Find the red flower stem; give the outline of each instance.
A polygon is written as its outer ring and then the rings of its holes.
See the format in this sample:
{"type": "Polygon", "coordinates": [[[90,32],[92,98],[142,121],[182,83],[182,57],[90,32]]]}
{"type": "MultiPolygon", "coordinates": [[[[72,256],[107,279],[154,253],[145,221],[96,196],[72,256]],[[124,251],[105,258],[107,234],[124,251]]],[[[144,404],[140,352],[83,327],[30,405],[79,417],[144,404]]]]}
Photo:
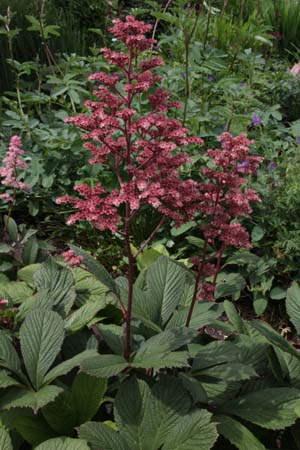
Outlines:
{"type": "Polygon", "coordinates": [[[206,257],[207,247],[208,243],[206,239],[203,248],[201,264],[200,264],[195,280],[195,285],[192,299],[188,313],[186,321],[186,327],[189,327],[191,319],[195,305],[197,298],[199,289],[199,285],[202,275],[206,257]]]}
{"type": "Polygon", "coordinates": [[[154,237],[155,235],[166,220],[166,218],[167,217],[163,216],[158,224],[153,231],[142,245],[134,255],[133,256],[135,260],[139,254],[143,252],[143,251],[150,242],[154,237]]]}
{"type": "Polygon", "coordinates": [[[134,270],[135,259],[132,254],[130,240],[130,224],[129,220],[130,212],[130,206],[128,202],[126,204],[125,233],[125,237],[128,259],[128,289],[127,306],[125,323],[126,327],[125,332],[125,346],[124,357],[128,362],[130,358],[131,342],[130,344],[131,338],[131,318],[132,312],[133,292],[134,270]]]}
{"type": "Polygon", "coordinates": [[[217,259],[217,263],[216,270],[214,274],[214,276],[212,284],[215,289],[218,274],[220,270],[221,266],[221,262],[223,253],[225,249],[225,245],[223,244],[219,251],[217,259]]]}

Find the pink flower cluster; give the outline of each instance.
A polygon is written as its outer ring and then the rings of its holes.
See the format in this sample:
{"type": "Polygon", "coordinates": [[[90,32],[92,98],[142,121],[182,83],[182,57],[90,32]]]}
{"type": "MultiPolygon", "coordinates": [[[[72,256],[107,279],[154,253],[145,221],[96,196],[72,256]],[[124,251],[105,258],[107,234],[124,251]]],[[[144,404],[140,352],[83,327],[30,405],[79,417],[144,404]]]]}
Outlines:
{"type": "Polygon", "coordinates": [[[255,174],[257,168],[262,161],[263,157],[250,155],[251,151],[250,146],[253,142],[244,135],[233,137],[230,133],[226,132],[220,135],[221,149],[210,149],[205,153],[212,161],[210,168],[204,167],[201,171],[205,178],[205,182],[199,183],[199,190],[201,197],[199,209],[205,222],[202,228],[204,237],[207,243],[219,245],[218,261],[214,271],[210,265],[208,274],[207,265],[204,258],[202,265],[194,261],[203,278],[210,275],[214,275],[212,284],[202,283],[200,295],[200,299],[213,300],[216,277],[220,269],[222,254],[227,246],[251,248],[248,231],[237,220],[242,216],[249,215],[252,211],[250,203],[260,201],[259,195],[252,189],[244,187],[247,181],[245,175],[255,174]]]}
{"type": "Polygon", "coordinates": [[[78,211],[69,218],[68,224],[81,220],[91,221],[97,229],[115,232],[121,220],[117,209],[124,203],[129,211],[128,216],[132,218],[143,205],[149,204],[163,214],[175,220],[177,224],[192,219],[196,210],[196,200],[198,196],[197,183],[192,180],[181,180],[178,169],[191,160],[181,148],[190,144],[203,144],[202,138],[186,136],[188,131],[177,119],[168,118],[166,114],[170,108],[180,108],[180,103],[169,100],[170,93],[160,87],[155,90],[155,85],[160,79],[155,73],[155,68],[164,64],[162,59],[158,57],[142,60],[140,55],[152,46],[154,41],[144,36],[152,27],[128,15],[125,22],[116,19],[110,31],[127,46],[126,53],[113,51],[106,48],[102,49],[104,56],[110,64],[116,67],[115,72],[111,73],[100,72],[91,75],[88,79],[97,81],[98,85],[94,93],[97,100],[85,102],[91,114],[83,114],[66,120],[84,130],[85,147],[89,149],[92,155],[90,163],[111,164],[116,177],[117,188],[109,192],[100,183],[93,187],[81,184],[75,188],[83,198],[77,199],[67,196],[57,199],[57,203],[67,202],[73,205],[78,211]],[[141,116],[137,111],[138,103],[136,99],[141,94],[147,95],[151,111],[141,116]]]}
{"type": "MultiPolygon", "coordinates": [[[[7,152],[3,160],[4,166],[0,168],[0,176],[4,178],[0,183],[5,186],[14,190],[20,189],[21,190],[26,190],[30,188],[27,184],[23,182],[18,179],[18,168],[26,169],[28,167],[27,163],[19,157],[24,154],[20,137],[18,136],[13,136],[10,141],[9,147],[7,152]]],[[[13,202],[13,197],[9,193],[5,193],[0,195],[0,199],[6,200],[12,202],[13,202]]]]}
{"type": "Polygon", "coordinates": [[[62,253],[62,255],[64,259],[65,262],[70,264],[73,267],[79,266],[81,263],[83,259],[83,257],[79,255],[77,257],[75,254],[72,249],[62,253]]]}

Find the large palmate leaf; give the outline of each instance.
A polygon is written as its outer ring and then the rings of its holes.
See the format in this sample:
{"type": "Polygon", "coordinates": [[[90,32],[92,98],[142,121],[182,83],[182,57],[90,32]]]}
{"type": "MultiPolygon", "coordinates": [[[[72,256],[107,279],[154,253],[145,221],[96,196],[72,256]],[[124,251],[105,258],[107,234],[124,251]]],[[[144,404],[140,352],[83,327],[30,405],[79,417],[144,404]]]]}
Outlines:
{"type": "Polygon", "coordinates": [[[88,441],[92,448],[94,450],[101,448],[101,450],[132,450],[128,445],[125,439],[116,431],[110,427],[106,425],[101,423],[92,422],[88,422],[80,427],[80,437],[88,441]]]}
{"type": "Polygon", "coordinates": [[[224,416],[219,415],[214,418],[217,423],[217,428],[220,434],[221,434],[240,450],[266,450],[265,446],[242,424],[234,419],[228,416],[224,416]]]}
{"type": "Polygon", "coordinates": [[[190,400],[187,394],[183,389],[180,382],[172,378],[165,378],[159,383],[155,384],[151,390],[146,382],[132,378],[124,384],[119,390],[115,400],[115,419],[119,430],[123,436],[125,436],[131,450],[157,450],[163,444],[170,433],[179,423],[183,415],[188,413],[190,406],[190,400]]]}
{"type": "Polygon", "coordinates": [[[132,366],[137,367],[150,368],[179,367],[187,365],[188,352],[174,352],[174,351],[190,342],[198,333],[194,330],[182,327],[184,328],[178,328],[167,330],[154,336],[142,343],[135,356],[132,362],[132,366]]]}
{"type": "Polygon", "coordinates": [[[247,334],[247,332],[243,321],[239,315],[233,303],[229,301],[225,300],[224,305],[225,311],[227,316],[229,320],[232,324],[237,332],[241,334],[247,334]]]}
{"type": "Polygon", "coordinates": [[[37,304],[41,307],[56,311],[64,317],[68,314],[75,300],[76,295],[75,292],[75,281],[71,271],[67,268],[59,265],[53,259],[49,258],[46,262],[41,265],[40,269],[35,272],[34,277],[35,283],[37,290],[38,300],[37,304]]]}
{"type": "Polygon", "coordinates": [[[300,390],[289,388],[270,388],[244,395],[230,401],[221,406],[220,411],[229,413],[240,417],[243,419],[268,429],[282,429],[291,425],[296,421],[297,417],[295,410],[296,407],[300,407],[300,390]]]}
{"type": "Polygon", "coordinates": [[[55,312],[42,309],[37,309],[29,313],[20,329],[20,334],[21,350],[27,372],[33,385],[38,390],[43,383],[43,379],[60,351],[64,337],[64,326],[62,318],[55,312]]]}
{"type": "Polygon", "coordinates": [[[8,369],[16,375],[23,382],[27,383],[27,379],[23,373],[21,369],[21,364],[17,353],[14,347],[8,334],[7,335],[4,331],[0,331],[0,366],[4,367],[8,369]]]}
{"type": "Polygon", "coordinates": [[[37,447],[36,446],[35,450],[90,450],[90,448],[87,444],[86,441],[80,439],[64,438],[55,438],[46,441],[41,444],[37,447]]]}
{"type": "Polygon", "coordinates": [[[215,424],[210,421],[211,417],[211,414],[204,410],[197,410],[183,417],[167,437],[166,441],[161,450],[208,450],[212,448],[218,436],[215,424]]]}
{"type": "Polygon", "coordinates": [[[68,373],[74,368],[83,364],[85,360],[98,356],[98,352],[94,349],[86,350],[63,362],[58,365],[49,371],[44,377],[43,384],[48,384],[55,380],[55,379],[68,373]]]}
{"type": "Polygon", "coordinates": [[[79,255],[83,257],[82,261],[84,265],[88,270],[90,272],[102,283],[106,286],[113,292],[116,294],[119,294],[119,290],[117,285],[115,281],[102,265],[91,256],[87,253],[78,247],[73,245],[69,245],[76,255],[79,255]]]}
{"type": "Polygon", "coordinates": [[[15,388],[16,389],[11,390],[4,395],[3,396],[0,401],[0,408],[7,410],[18,407],[23,408],[30,408],[36,412],[43,407],[54,400],[64,390],[57,386],[46,386],[37,391],[38,392],[28,390],[15,388]]]}
{"type": "Polygon", "coordinates": [[[9,434],[4,428],[0,426],[0,449],[3,450],[13,450],[12,444],[11,441],[9,434]]]}
{"type": "Polygon", "coordinates": [[[298,333],[300,333],[300,289],[299,285],[295,282],[293,282],[291,287],[287,290],[286,305],[287,312],[289,316],[291,321],[295,327],[298,333]]]}
{"type": "Polygon", "coordinates": [[[161,448],[165,450],[210,450],[217,437],[215,424],[210,423],[210,413],[199,410],[189,414],[191,402],[180,381],[170,377],[164,377],[150,389],[147,383],[134,377],[125,382],[119,390],[115,400],[114,413],[118,432],[105,425],[91,422],[80,426],[80,436],[88,441],[95,450],[101,449],[106,450],[157,450],[161,448]]]}
{"type": "Polygon", "coordinates": [[[162,256],[153,264],[149,268],[147,272],[147,294],[144,298],[145,306],[146,310],[151,304],[151,321],[158,324],[165,324],[177,307],[183,295],[185,280],[185,270],[173,261],[166,257],[162,256]]]}
{"type": "Polygon", "coordinates": [[[82,370],[87,373],[93,376],[102,378],[108,378],[116,375],[128,367],[128,363],[121,355],[115,355],[105,354],[103,355],[99,355],[96,357],[89,358],[82,363],[82,370]]]}

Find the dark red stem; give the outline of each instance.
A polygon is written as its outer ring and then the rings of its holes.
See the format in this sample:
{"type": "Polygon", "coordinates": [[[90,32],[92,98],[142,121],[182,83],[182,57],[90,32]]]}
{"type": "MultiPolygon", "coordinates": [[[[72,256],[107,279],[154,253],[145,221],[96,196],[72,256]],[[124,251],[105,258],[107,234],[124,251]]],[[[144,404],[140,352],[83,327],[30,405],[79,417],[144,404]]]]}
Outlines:
{"type": "Polygon", "coordinates": [[[192,299],[188,313],[186,321],[186,327],[189,327],[191,319],[195,305],[197,298],[199,289],[199,285],[202,275],[206,257],[207,247],[208,244],[206,239],[204,244],[201,263],[199,266],[197,274],[195,280],[195,285],[192,299]]]}

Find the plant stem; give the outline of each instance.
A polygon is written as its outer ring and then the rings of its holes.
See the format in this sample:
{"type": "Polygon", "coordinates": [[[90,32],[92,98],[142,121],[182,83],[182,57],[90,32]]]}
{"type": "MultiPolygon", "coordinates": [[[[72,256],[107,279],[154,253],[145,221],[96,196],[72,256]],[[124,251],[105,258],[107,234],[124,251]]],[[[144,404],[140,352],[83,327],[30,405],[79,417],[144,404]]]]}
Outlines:
{"type": "Polygon", "coordinates": [[[192,299],[188,313],[186,321],[186,327],[189,327],[191,319],[195,305],[197,299],[199,287],[199,285],[203,271],[204,266],[206,257],[207,247],[208,243],[206,239],[205,241],[202,254],[202,260],[200,266],[199,266],[195,281],[195,285],[192,299]]]}
{"type": "Polygon", "coordinates": [[[133,292],[134,270],[135,259],[132,254],[130,242],[130,206],[128,202],[126,202],[125,232],[125,237],[126,247],[128,259],[128,290],[127,307],[125,319],[126,328],[125,333],[125,348],[124,357],[128,362],[130,358],[131,340],[131,316],[132,312],[133,292]]]}
{"type": "MultiPolygon", "coordinates": [[[[152,39],[155,39],[155,36],[157,28],[159,21],[159,19],[157,18],[154,25],[152,35],[152,39]]],[[[163,15],[166,12],[172,0],[168,0],[163,10],[163,15]]],[[[151,49],[152,51],[153,49],[153,43],[151,49]]]]}
{"type": "Polygon", "coordinates": [[[163,224],[166,220],[166,218],[167,217],[163,216],[158,224],[150,235],[138,250],[133,256],[136,259],[139,254],[142,253],[145,248],[150,242],[163,224]]]}

